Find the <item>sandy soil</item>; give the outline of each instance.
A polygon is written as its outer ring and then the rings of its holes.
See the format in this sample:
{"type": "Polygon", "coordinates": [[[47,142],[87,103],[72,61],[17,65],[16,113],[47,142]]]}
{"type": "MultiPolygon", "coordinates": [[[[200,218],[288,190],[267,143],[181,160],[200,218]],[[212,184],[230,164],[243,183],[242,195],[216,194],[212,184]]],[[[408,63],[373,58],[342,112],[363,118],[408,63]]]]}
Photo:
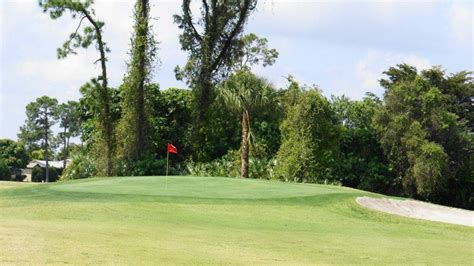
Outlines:
{"type": "Polygon", "coordinates": [[[398,200],[383,198],[372,198],[363,196],[365,197],[358,197],[356,200],[359,204],[370,209],[406,217],[455,224],[464,225],[474,227],[474,211],[472,211],[454,208],[423,202],[412,200],[398,200]]]}

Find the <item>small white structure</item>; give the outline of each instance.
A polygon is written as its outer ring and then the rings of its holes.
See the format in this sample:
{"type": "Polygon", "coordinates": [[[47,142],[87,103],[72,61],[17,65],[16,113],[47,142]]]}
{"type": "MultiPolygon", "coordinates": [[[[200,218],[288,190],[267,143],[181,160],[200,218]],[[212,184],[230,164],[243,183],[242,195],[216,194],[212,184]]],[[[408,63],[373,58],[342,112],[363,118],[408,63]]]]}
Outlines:
{"type": "MultiPolygon", "coordinates": [[[[35,167],[46,168],[46,161],[44,160],[33,160],[27,165],[26,169],[21,169],[21,174],[26,176],[23,181],[26,182],[32,182],[32,172],[35,167]]],[[[53,167],[57,169],[62,169],[64,164],[63,160],[59,161],[48,161],[49,167],[51,168],[53,167]]],[[[66,161],[66,167],[72,161],[68,158],[66,161]]]]}

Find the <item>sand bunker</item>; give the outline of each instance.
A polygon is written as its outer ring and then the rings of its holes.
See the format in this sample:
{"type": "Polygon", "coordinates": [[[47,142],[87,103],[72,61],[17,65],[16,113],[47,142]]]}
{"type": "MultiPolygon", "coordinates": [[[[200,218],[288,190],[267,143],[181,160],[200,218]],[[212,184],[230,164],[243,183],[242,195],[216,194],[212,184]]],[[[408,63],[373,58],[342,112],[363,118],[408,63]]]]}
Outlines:
{"type": "Polygon", "coordinates": [[[363,196],[365,197],[358,197],[356,200],[359,204],[370,209],[397,215],[406,217],[455,224],[470,226],[474,227],[474,211],[460,209],[447,207],[413,200],[398,200],[383,198],[372,198],[363,196]]]}

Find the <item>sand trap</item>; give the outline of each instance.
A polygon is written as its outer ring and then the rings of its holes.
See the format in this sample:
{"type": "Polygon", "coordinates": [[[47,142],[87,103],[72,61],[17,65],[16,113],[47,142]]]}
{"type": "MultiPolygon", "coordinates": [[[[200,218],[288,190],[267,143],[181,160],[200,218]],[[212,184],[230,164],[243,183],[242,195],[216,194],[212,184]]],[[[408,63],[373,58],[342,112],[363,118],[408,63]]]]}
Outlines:
{"type": "Polygon", "coordinates": [[[372,198],[363,196],[365,197],[358,197],[356,200],[359,204],[370,209],[397,215],[406,217],[455,224],[470,226],[474,227],[474,211],[472,211],[454,208],[428,203],[412,200],[398,200],[383,198],[372,198]]]}

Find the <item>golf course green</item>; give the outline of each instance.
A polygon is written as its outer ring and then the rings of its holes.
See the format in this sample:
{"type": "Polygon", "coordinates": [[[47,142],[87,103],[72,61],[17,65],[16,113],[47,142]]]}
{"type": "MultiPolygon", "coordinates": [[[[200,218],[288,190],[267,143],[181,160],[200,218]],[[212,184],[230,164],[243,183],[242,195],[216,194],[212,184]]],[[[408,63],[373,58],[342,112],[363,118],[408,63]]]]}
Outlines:
{"type": "Polygon", "coordinates": [[[212,264],[308,264],[316,263],[367,264],[472,264],[474,260],[474,228],[470,227],[411,219],[372,211],[359,206],[354,199],[359,196],[380,196],[367,192],[338,186],[286,183],[273,181],[202,177],[115,177],[111,178],[96,178],[47,184],[29,184],[0,182],[0,264],[148,264],[167,263],[212,264]]]}

